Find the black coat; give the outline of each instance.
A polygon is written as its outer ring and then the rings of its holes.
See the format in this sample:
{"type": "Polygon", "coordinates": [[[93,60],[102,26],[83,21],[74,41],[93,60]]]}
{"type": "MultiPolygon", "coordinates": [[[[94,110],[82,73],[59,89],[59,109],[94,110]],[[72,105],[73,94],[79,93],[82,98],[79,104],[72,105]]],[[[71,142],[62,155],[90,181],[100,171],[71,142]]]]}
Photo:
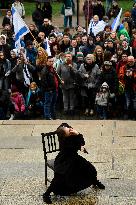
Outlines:
{"type": "Polygon", "coordinates": [[[50,33],[54,30],[54,26],[48,24],[47,26],[43,25],[41,26],[40,31],[40,32],[44,32],[46,38],[47,37],[48,37],[50,33]]]}
{"type": "Polygon", "coordinates": [[[50,71],[49,67],[47,66],[43,68],[41,72],[41,87],[43,92],[51,91],[55,91],[57,89],[56,86],[55,78],[56,74],[55,71],[50,71]]]}
{"type": "Polygon", "coordinates": [[[108,70],[104,69],[103,70],[100,76],[100,87],[105,81],[108,85],[111,93],[115,93],[115,95],[118,91],[118,87],[119,85],[118,78],[116,72],[116,71],[112,66],[112,68],[108,70]]]}
{"type": "Polygon", "coordinates": [[[67,137],[63,137],[59,138],[60,147],[60,151],[55,160],[54,167],[54,178],[52,182],[54,184],[54,188],[53,192],[56,194],[63,195],[68,195],[72,193],[75,193],[79,191],[88,187],[93,184],[97,177],[97,173],[95,167],[88,161],[77,153],[80,149],[85,143],[82,134],[78,134],[80,135],[75,135],[67,137]]]}
{"type": "Polygon", "coordinates": [[[10,24],[10,20],[6,15],[3,19],[2,25],[3,27],[8,24],[10,25],[11,23],[10,24]]]}

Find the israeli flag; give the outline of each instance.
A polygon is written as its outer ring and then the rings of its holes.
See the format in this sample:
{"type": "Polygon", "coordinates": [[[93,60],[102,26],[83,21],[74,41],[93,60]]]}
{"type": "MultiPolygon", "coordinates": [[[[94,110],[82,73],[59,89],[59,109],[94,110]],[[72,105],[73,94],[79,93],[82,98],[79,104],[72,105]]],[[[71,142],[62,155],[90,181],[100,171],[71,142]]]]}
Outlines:
{"type": "Polygon", "coordinates": [[[120,20],[122,13],[122,9],[121,7],[119,14],[118,15],[114,20],[111,26],[112,30],[112,31],[116,31],[118,26],[120,25],[120,20]]]}
{"type": "Polygon", "coordinates": [[[104,29],[107,24],[107,23],[102,20],[98,22],[96,26],[92,29],[92,31],[95,37],[99,32],[104,31],[104,29]]]}
{"type": "Polygon", "coordinates": [[[23,20],[17,11],[13,6],[11,10],[12,11],[13,21],[14,30],[15,34],[15,48],[19,48],[18,49],[21,47],[20,40],[23,36],[30,32],[28,27],[23,20]]]}
{"type": "Polygon", "coordinates": [[[50,55],[51,57],[51,54],[49,42],[48,38],[46,36],[46,51],[49,57],[50,55]]]}

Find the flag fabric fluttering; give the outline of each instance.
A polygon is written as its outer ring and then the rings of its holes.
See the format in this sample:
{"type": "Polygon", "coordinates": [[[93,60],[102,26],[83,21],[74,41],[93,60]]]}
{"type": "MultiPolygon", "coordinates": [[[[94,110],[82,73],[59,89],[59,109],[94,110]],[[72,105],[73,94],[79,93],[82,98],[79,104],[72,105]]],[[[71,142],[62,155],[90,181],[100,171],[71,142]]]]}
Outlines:
{"type": "Polygon", "coordinates": [[[112,31],[116,31],[118,26],[120,25],[120,21],[122,13],[122,8],[121,8],[119,13],[115,19],[114,20],[111,26],[112,30],[112,31]]]}
{"type": "Polygon", "coordinates": [[[13,6],[11,10],[12,10],[13,22],[13,23],[15,35],[15,48],[18,48],[18,50],[21,46],[20,39],[25,35],[30,32],[29,28],[28,27],[23,20],[17,11],[13,6]]]}
{"type": "Polygon", "coordinates": [[[92,33],[93,33],[95,37],[99,32],[104,31],[104,29],[107,24],[107,23],[102,20],[98,22],[96,26],[92,29],[92,33]]]}
{"type": "Polygon", "coordinates": [[[48,38],[46,36],[46,51],[49,57],[50,55],[51,57],[51,54],[49,42],[48,38]]]}

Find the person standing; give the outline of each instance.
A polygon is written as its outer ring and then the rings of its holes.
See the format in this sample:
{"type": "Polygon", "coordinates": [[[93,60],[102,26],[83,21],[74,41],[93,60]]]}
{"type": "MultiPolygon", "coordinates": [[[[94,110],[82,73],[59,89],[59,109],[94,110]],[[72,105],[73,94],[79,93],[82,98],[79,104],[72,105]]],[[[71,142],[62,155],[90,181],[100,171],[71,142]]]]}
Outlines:
{"type": "Polygon", "coordinates": [[[73,0],[64,0],[64,3],[62,7],[61,14],[64,15],[64,27],[66,28],[68,25],[68,20],[69,22],[69,27],[72,28],[72,17],[75,11],[74,12],[75,8],[75,5],[73,0]],[[67,12],[68,10],[68,14],[67,12]]]}
{"type": "Polygon", "coordinates": [[[44,18],[49,18],[47,19],[52,20],[52,7],[50,3],[51,2],[44,2],[44,4],[42,8],[44,18]]]}
{"type": "Polygon", "coordinates": [[[70,52],[66,52],[65,55],[65,59],[64,63],[59,65],[57,69],[58,74],[59,74],[63,82],[62,87],[63,99],[64,109],[64,113],[66,114],[70,113],[72,115],[74,114],[75,102],[75,86],[76,76],[77,68],[77,64],[73,62],[72,57],[72,53],[70,52]]]}
{"type": "Polygon", "coordinates": [[[41,74],[41,87],[42,91],[44,94],[44,118],[47,120],[56,119],[56,106],[58,91],[59,80],[57,75],[53,67],[54,61],[53,57],[52,56],[48,56],[47,59],[46,66],[42,69],[41,74]]]}
{"type": "Polygon", "coordinates": [[[13,4],[12,3],[12,7],[13,7],[18,11],[19,15],[23,18],[25,18],[25,9],[23,3],[20,2],[20,0],[15,0],[13,4]]]}
{"type": "Polygon", "coordinates": [[[36,6],[36,7],[32,14],[32,19],[36,26],[38,30],[40,30],[43,23],[44,17],[43,12],[41,8],[41,3],[39,2],[37,2],[35,6],[36,6]]]}
{"type": "Polygon", "coordinates": [[[92,116],[94,114],[95,100],[96,93],[98,89],[100,77],[101,71],[98,65],[96,64],[94,55],[92,54],[88,54],[85,59],[85,62],[82,64],[81,65],[78,72],[79,76],[81,79],[81,95],[84,103],[85,111],[85,115],[90,115],[92,116]]]}

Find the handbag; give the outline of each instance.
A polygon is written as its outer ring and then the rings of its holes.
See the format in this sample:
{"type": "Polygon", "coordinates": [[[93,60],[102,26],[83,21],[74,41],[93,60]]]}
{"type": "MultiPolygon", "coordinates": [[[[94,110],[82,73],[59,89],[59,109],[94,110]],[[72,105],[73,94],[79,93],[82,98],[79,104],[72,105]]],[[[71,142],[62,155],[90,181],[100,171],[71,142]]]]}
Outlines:
{"type": "Polygon", "coordinates": [[[65,8],[65,13],[64,11],[65,15],[66,16],[72,16],[73,14],[72,8],[65,8]]]}

